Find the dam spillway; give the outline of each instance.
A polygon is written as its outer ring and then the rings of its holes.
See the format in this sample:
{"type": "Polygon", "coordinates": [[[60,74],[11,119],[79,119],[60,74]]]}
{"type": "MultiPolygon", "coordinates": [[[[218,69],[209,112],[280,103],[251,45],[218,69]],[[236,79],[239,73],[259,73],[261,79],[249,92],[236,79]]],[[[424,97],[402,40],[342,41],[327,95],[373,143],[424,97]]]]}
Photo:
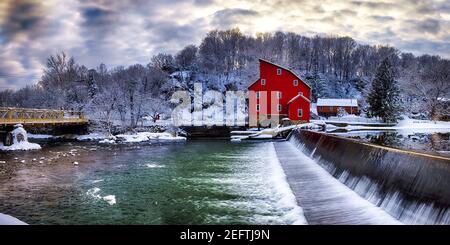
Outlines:
{"type": "Polygon", "coordinates": [[[300,151],[290,142],[275,142],[275,147],[279,161],[285,172],[287,180],[299,204],[302,208],[308,223],[313,225],[322,224],[342,225],[357,224],[373,225],[380,224],[400,224],[400,222],[378,207],[363,198],[329,174],[326,170],[322,168],[300,151]]]}
{"type": "MultiPolygon", "coordinates": [[[[331,223],[346,223],[347,215],[353,216],[359,213],[349,200],[363,199],[397,220],[407,224],[450,224],[450,212],[448,208],[450,204],[450,162],[448,158],[377,146],[348,139],[317,132],[302,130],[294,130],[286,142],[275,143],[277,154],[285,172],[289,183],[299,203],[303,208],[308,220],[308,203],[311,202],[310,217],[315,217],[315,211],[320,215],[321,211],[314,210],[323,207],[331,210],[335,207],[334,213],[330,213],[331,218],[321,217],[331,223]],[[350,195],[344,198],[346,191],[352,191],[359,198],[355,199],[350,195]],[[322,195],[324,200],[315,203],[322,195]],[[342,201],[332,200],[340,196],[342,201]],[[335,183],[327,177],[334,177],[335,183]],[[340,201],[342,206],[336,206],[340,201]]],[[[370,221],[368,218],[366,223],[390,223],[389,219],[370,221]]],[[[374,213],[372,207],[366,206],[367,214],[374,213]]],[[[360,223],[353,220],[347,220],[351,223],[360,223]]],[[[317,223],[324,223],[317,217],[317,223]]]]}

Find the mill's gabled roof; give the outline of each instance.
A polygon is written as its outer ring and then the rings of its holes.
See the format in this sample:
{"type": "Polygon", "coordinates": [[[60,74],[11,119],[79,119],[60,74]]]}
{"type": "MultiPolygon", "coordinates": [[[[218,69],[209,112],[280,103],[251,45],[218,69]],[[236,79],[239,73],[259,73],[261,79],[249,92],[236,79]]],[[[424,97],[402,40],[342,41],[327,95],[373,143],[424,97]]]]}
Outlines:
{"type": "Polygon", "coordinates": [[[293,71],[290,69],[280,65],[274,63],[264,59],[260,58],[259,57],[259,61],[262,61],[273,65],[285,70],[289,71],[291,73],[301,81],[308,87],[311,89],[310,85],[303,80],[305,79],[303,79],[293,71]]]}
{"type": "Polygon", "coordinates": [[[287,102],[287,104],[289,104],[296,100],[296,99],[301,98],[302,98],[308,102],[310,102],[310,100],[304,96],[302,95],[304,94],[299,94],[297,95],[287,102]]]}

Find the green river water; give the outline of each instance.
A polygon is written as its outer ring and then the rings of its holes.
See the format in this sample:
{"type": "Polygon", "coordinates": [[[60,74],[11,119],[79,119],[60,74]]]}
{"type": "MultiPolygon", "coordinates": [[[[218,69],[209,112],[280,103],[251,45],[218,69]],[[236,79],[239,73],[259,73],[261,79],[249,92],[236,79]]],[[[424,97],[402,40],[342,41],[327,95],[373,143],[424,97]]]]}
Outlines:
{"type": "Polygon", "coordinates": [[[271,142],[259,143],[235,143],[227,141],[188,141],[179,143],[150,143],[135,145],[102,145],[86,142],[55,142],[42,144],[43,149],[37,151],[6,153],[0,153],[0,159],[7,162],[0,165],[0,212],[12,215],[29,224],[285,224],[302,223],[302,215],[286,182],[271,142]]]}

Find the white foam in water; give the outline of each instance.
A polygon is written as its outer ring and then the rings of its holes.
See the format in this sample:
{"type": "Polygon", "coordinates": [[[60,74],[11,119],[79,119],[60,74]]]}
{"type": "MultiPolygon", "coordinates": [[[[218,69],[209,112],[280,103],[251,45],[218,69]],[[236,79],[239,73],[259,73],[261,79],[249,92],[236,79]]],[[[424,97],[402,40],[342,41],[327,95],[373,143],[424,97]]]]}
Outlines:
{"type": "MultiPolygon", "coordinates": [[[[226,161],[226,166],[229,172],[218,172],[200,173],[192,177],[182,179],[190,185],[205,185],[208,189],[217,193],[222,193],[237,197],[231,199],[203,198],[193,201],[196,206],[208,206],[212,211],[208,214],[206,223],[217,224],[229,223],[238,224],[270,224],[274,225],[289,224],[307,224],[306,220],[303,214],[302,208],[298,206],[294,196],[287,182],[283,171],[277,158],[273,143],[269,142],[246,145],[247,149],[241,152],[223,153],[215,153],[212,157],[226,161]],[[223,209],[229,210],[230,214],[224,216],[223,209]]],[[[223,166],[223,162],[213,163],[210,164],[216,164],[218,168],[223,166]]]]}
{"type": "Polygon", "coordinates": [[[106,201],[106,203],[107,201],[109,205],[113,205],[116,204],[116,199],[114,195],[108,195],[101,198],[106,201]]]}
{"type": "Polygon", "coordinates": [[[96,187],[89,189],[86,193],[86,195],[90,196],[96,199],[100,199],[106,201],[109,205],[113,205],[116,204],[116,200],[115,195],[110,195],[102,196],[97,193],[99,193],[101,189],[97,187],[96,187]]]}
{"type": "Polygon", "coordinates": [[[296,225],[307,224],[306,218],[304,216],[302,208],[298,205],[295,197],[287,181],[286,176],[276,155],[273,143],[271,143],[270,148],[270,157],[269,161],[271,169],[270,179],[278,193],[277,193],[280,199],[277,203],[283,209],[288,212],[283,216],[288,222],[290,224],[296,225]]]}
{"type": "Polygon", "coordinates": [[[148,168],[163,168],[164,166],[163,165],[155,164],[146,164],[144,165],[148,168]]]}

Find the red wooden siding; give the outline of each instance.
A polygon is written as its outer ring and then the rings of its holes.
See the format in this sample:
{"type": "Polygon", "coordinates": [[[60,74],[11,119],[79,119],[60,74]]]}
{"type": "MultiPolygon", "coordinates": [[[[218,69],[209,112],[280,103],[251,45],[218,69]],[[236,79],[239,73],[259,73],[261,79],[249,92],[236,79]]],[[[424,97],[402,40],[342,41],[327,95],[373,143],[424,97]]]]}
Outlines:
{"type": "MultiPolygon", "coordinates": [[[[274,115],[278,115],[281,117],[288,117],[292,120],[298,120],[296,115],[291,118],[290,110],[296,110],[293,108],[288,108],[288,102],[301,92],[306,98],[310,99],[310,87],[291,71],[270,62],[260,59],[260,78],[249,86],[249,91],[254,91],[255,93],[249,93],[249,111],[250,115],[258,117],[258,116],[263,114],[274,115]],[[260,104],[260,111],[256,112],[256,104],[260,104]],[[256,98],[256,92],[261,92],[259,100],[256,98]],[[281,92],[281,98],[277,99],[277,92],[281,92]],[[278,104],[281,104],[282,110],[278,112],[278,104]],[[277,69],[281,69],[281,75],[277,75],[277,69]],[[261,79],[265,79],[265,85],[261,85],[261,79]],[[263,108],[267,109],[267,113],[263,113],[263,108]],[[294,80],[297,80],[297,86],[294,85],[294,80]],[[264,108],[264,104],[268,105],[264,108]]],[[[290,107],[296,107],[304,109],[304,115],[302,120],[309,121],[310,117],[309,110],[310,103],[303,99],[299,99],[298,101],[292,102],[290,107]]]]}

